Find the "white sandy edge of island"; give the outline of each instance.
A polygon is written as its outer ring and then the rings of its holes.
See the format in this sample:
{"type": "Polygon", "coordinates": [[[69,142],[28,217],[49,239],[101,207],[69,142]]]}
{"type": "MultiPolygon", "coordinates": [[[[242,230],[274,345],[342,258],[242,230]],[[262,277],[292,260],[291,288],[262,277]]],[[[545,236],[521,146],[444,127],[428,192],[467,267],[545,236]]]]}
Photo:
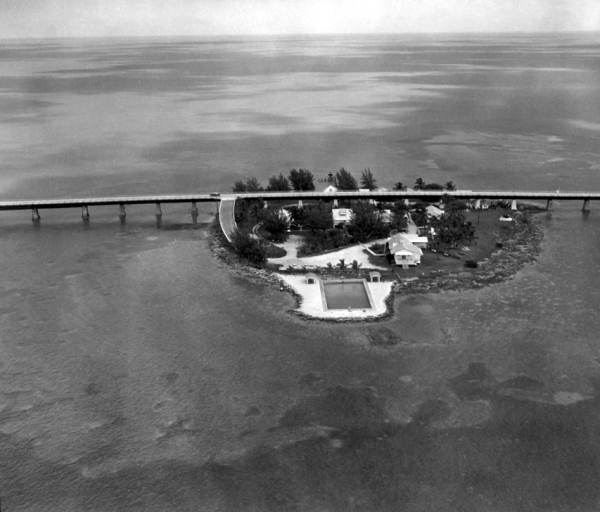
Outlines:
{"type": "Polygon", "coordinates": [[[344,309],[326,310],[324,308],[319,284],[305,284],[306,276],[301,274],[283,274],[275,273],[277,277],[302,297],[300,305],[296,310],[297,311],[311,317],[326,319],[362,319],[379,317],[387,313],[386,299],[391,293],[393,282],[366,282],[366,285],[369,289],[373,303],[373,308],[367,309],[354,309],[348,310],[344,309]]]}

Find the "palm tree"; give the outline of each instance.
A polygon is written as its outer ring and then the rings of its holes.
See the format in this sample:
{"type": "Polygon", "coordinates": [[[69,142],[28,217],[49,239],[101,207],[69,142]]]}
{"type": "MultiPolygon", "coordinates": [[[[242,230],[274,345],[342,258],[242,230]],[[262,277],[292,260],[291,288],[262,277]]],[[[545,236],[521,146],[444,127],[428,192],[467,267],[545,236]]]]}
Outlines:
{"type": "Polygon", "coordinates": [[[370,169],[371,168],[367,168],[362,171],[362,174],[360,180],[362,188],[367,188],[365,189],[373,190],[377,188],[376,181],[370,169]]]}

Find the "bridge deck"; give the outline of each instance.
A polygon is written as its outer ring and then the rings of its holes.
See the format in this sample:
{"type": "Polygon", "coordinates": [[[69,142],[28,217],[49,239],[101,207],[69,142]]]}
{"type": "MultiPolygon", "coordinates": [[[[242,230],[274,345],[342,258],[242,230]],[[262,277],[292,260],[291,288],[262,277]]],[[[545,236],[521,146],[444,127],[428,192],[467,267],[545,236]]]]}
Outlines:
{"type": "Polygon", "coordinates": [[[451,191],[441,190],[422,190],[388,191],[377,190],[368,192],[356,191],[339,191],[330,193],[322,192],[259,192],[234,194],[237,199],[253,199],[257,198],[272,199],[308,199],[312,198],[319,199],[340,199],[344,198],[351,199],[367,198],[378,199],[398,199],[402,198],[417,199],[438,198],[443,195],[463,199],[521,199],[546,200],[550,199],[563,200],[586,200],[600,199],[600,192],[576,191],[561,192],[557,191],[514,191],[486,190],[482,191],[462,190],[451,191]]]}
{"type": "Polygon", "coordinates": [[[249,199],[358,199],[365,198],[385,200],[390,200],[406,198],[411,199],[419,199],[438,198],[442,195],[463,199],[476,199],[559,200],[600,200],[600,192],[574,191],[570,192],[548,191],[500,191],[496,190],[480,191],[463,190],[451,191],[424,190],[392,191],[381,191],[377,190],[368,192],[354,191],[341,191],[330,193],[312,191],[308,192],[261,192],[230,194],[221,194],[217,193],[207,194],[173,195],[127,196],[70,198],[18,200],[0,201],[0,210],[19,210],[36,208],[41,209],[64,208],[87,206],[95,206],[164,203],[209,202],[218,202],[222,200],[249,199]]]}
{"type": "Polygon", "coordinates": [[[88,206],[95,206],[141,204],[168,203],[211,202],[218,202],[222,199],[220,195],[206,194],[194,194],[192,195],[163,195],[141,196],[124,196],[102,197],[72,198],[46,199],[19,200],[7,201],[0,201],[0,210],[19,210],[36,208],[41,209],[47,209],[66,208],[88,206]]]}

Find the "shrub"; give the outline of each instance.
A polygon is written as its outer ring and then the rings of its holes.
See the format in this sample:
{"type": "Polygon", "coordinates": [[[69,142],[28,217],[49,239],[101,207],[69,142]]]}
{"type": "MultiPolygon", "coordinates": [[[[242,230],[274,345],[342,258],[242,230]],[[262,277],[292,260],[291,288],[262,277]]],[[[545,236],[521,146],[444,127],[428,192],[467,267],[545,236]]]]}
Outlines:
{"type": "Polygon", "coordinates": [[[265,252],[265,254],[267,258],[279,258],[284,256],[287,254],[286,250],[273,244],[264,244],[265,252]]]}
{"type": "Polygon", "coordinates": [[[250,263],[254,265],[263,265],[266,261],[266,249],[260,241],[252,237],[247,233],[236,231],[232,238],[232,245],[236,253],[242,258],[246,259],[250,263]]]}
{"type": "Polygon", "coordinates": [[[310,232],[305,235],[303,244],[298,248],[298,256],[304,256],[339,248],[349,244],[351,239],[343,229],[332,229],[310,232]]]}

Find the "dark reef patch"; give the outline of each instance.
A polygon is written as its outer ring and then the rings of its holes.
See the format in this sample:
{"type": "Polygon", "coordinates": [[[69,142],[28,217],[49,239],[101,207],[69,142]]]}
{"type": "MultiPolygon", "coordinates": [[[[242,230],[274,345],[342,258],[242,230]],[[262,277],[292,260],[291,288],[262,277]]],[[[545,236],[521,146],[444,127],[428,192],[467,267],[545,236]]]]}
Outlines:
{"type": "Polygon", "coordinates": [[[280,426],[287,427],[292,427],[314,425],[321,425],[345,430],[380,423],[386,418],[382,402],[370,388],[347,388],[340,385],[327,390],[325,394],[307,398],[301,401],[287,411],[280,420],[280,426]]]}
{"type": "Polygon", "coordinates": [[[514,398],[493,392],[504,387],[537,388],[542,384],[523,376],[498,383],[482,363],[472,363],[464,373],[451,380],[451,385],[465,397],[488,397],[492,413],[489,420],[475,427],[431,428],[431,423],[448,416],[450,406],[441,400],[429,400],[420,405],[409,425],[391,424],[374,392],[364,389],[332,388],[322,396],[308,398],[288,411],[280,423],[291,426],[311,423],[339,427],[328,438],[318,437],[275,448],[263,447],[227,465],[204,467],[224,498],[221,510],[303,510],[448,511],[510,510],[515,511],[595,511],[600,496],[600,399],[594,398],[566,406],[514,398]]]}
{"type": "Polygon", "coordinates": [[[493,376],[483,363],[470,363],[466,372],[449,380],[450,389],[460,398],[469,400],[484,399],[488,399],[493,395],[496,382],[493,376]]]}

